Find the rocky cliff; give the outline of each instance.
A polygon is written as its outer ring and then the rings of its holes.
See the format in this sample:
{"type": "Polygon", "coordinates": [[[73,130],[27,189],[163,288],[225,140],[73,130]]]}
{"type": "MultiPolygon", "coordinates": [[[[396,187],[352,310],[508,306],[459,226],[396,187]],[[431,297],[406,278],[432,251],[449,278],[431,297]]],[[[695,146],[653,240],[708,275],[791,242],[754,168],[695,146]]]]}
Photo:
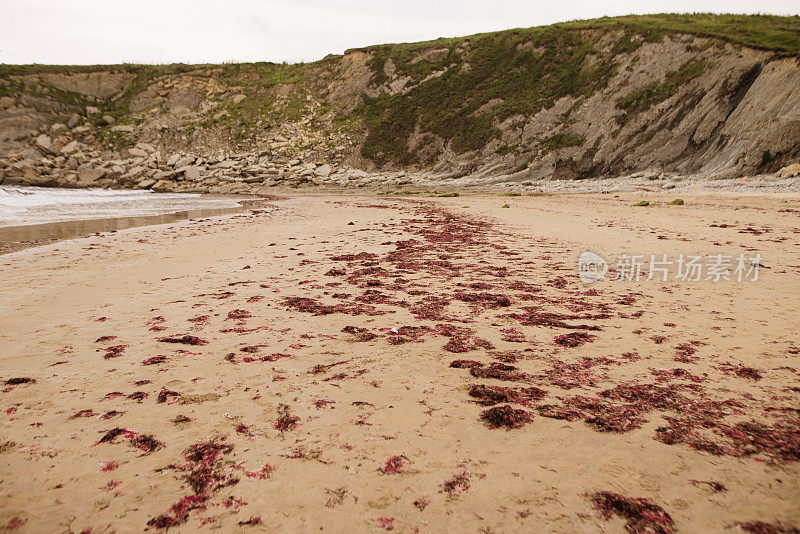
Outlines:
{"type": "Polygon", "coordinates": [[[166,190],[242,192],[278,185],[397,185],[433,179],[463,184],[524,184],[544,180],[581,180],[646,172],[650,175],[732,177],[771,173],[800,160],[800,17],[663,15],[601,19],[419,43],[373,46],[308,64],[140,65],[73,67],[0,65],[0,181],[48,185],[145,187],[166,190]]]}

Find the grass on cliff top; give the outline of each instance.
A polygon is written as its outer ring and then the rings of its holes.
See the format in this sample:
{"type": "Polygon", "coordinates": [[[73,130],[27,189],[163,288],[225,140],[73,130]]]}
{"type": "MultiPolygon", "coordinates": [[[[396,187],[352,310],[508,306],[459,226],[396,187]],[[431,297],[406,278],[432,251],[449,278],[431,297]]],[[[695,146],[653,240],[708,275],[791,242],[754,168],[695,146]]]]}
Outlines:
{"type": "Polygon", "coordinates": [[[461,38],[444,38],[423,42],[376,45],[353,50],[360,50],[376,52],[383,48],[391,47],[400,55],[437,47],[481,36],[499,36],[504,33],[521,31],[536,32],[555,27],[572,30],[599,29],[621,29],[653,37],[680,33],[715,38],[755,48],[783,53],[789,55],[800,55],[800,16],[748,15],[697,13],[686,14],[665,14],[631,15],[572,21],[545,26],[478,34],[461,38]]]}

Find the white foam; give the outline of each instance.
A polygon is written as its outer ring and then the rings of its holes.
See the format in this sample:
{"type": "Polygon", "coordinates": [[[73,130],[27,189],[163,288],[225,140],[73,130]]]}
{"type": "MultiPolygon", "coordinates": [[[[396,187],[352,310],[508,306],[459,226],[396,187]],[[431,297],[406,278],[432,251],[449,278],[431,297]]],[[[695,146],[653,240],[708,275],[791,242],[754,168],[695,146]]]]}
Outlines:
{"type": "Polygon", "coordinates": [[[184,193],[155,193],[145,190],[69,189],[30,187],[0,186],[0,226],[15,226],[74,220],[157,215],[189,210],[239,207],[236,199],[208,197],[200,194],[184,193]]]}

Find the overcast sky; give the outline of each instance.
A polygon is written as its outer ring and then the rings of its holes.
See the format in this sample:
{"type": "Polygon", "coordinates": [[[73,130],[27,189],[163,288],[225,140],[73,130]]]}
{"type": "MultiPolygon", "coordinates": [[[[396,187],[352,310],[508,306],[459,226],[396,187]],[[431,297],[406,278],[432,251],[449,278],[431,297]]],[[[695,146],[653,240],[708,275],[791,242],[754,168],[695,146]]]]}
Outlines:
{"type": "Polygon", "coordinates": [[[799,0],[617,0],[601,2],[594,0],[540,1],[508,0],[299,0],[0,0],[0,63],[96,64],[130,62],[145,63],[249,61],[311,61],[355,47],[391,42],[408,42],[519,27],[528,27],[563,21],[613,15],[670,12],[713,12],[791,14],[800,14],[799,0]]]}

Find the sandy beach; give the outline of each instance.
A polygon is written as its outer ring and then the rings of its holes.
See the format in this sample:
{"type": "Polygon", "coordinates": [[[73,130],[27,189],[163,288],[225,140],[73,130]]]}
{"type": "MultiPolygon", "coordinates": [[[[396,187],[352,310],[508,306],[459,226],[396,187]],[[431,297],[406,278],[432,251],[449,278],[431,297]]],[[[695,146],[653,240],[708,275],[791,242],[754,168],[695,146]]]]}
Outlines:
{"type": "Polygon", "coordinates": [[[0,255],[0,397],[3,421],[0,437],[0,529],[22,532],[127,532],[157,530],[419,532],[769,532],[764,525],[800,526],[800,199],[796,196],[684,196],[685,205],[667,205],[673,196],[649,195],[469,196],[442,198],[335,195],[291,196],[236,215],[135,228],[0,255]],[[757,280],[614,280],[620,254],[760,256],[757,280]],[[607,279],[588,285],[580,281],[575,263],[583,251],[598,253],[612,264],[607,279]],[[655,205],[632,207],[643,199],[655,205]]]}

